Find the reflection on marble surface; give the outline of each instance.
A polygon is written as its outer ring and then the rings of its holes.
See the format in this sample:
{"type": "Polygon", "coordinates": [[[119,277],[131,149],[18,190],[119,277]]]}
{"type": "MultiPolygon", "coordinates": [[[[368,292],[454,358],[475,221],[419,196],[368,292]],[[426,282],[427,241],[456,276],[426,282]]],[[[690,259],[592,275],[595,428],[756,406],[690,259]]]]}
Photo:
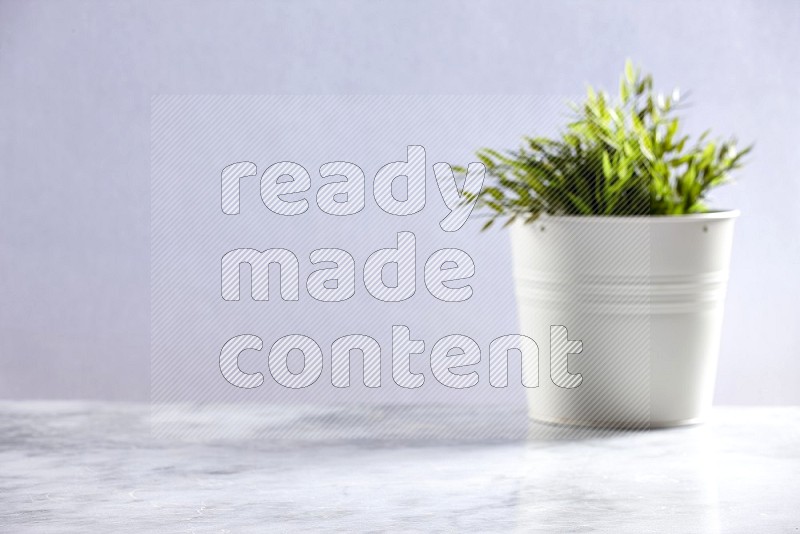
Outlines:
{"type": "Polygon", "coordinates": [[[88,403],[0,403],[0,532],[244,532],[346,530],[584,532],[799,532],[800,524],[800,408],[719,408],[707,425],[667,430],[605,434],[584,439],[428,440],[270,440],[257,438],[204,442],[150,436],[149,406],[88,403]]]}

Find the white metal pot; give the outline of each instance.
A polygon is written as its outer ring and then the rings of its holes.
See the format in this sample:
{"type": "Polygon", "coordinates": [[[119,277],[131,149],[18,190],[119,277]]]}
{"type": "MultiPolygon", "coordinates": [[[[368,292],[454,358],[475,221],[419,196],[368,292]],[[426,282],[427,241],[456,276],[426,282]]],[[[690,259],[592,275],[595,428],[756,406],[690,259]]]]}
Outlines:
{"type": "Polygon", "coordinates": [[[642,428],[689,424],[702,420],[712,402],[734,223],[737,210],[684,216],[632,217],[543,217],[533,224],[512,226],[511,232],[520,332],[539,342],[539,366],[528,366],[528,372],[538,372],[538,377],[527,376],[529,384],[538,380],[538,387],[528,388],[529,414],[536,420],[587,426],[642,428]],[[582,343],[565,344],[562,326],[566,328],[566,337],[582,343]]]}

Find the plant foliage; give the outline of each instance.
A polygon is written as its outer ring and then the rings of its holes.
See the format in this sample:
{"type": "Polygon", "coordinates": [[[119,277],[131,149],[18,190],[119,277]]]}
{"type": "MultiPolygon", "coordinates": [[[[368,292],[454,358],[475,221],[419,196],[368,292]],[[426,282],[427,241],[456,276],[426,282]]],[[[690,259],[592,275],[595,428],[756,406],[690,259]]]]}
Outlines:
{"type": "Polygon", "coordinates": [[[709,141],[707,131],[692,143],[689,136],[680,133],[680,120],[675,113],[680,96],[677,89],[667,96],[654,93],[652,76],[644,76],[628,60],[620,82],[618,98],[613,100],[607,93],[588,88],[586,100],[581,104],[570,104],[575,117],[558,139],[526,137],[519,150],[503,153],[490,149],[481,149],[476,155],[486,167],[491,182],[477,195],[465,193],[466,198],[489,210],[491,214],[483,229],[504,218],[507,224],[519,219],[531,223],[542,214],[561,215],[641,216],[646,215],[678,215],[708,211],[704,198],[711,189],[728,181],[730,171],[740,167],[742,158],[752,147],[737,151],[736,140],[709,141]]]}

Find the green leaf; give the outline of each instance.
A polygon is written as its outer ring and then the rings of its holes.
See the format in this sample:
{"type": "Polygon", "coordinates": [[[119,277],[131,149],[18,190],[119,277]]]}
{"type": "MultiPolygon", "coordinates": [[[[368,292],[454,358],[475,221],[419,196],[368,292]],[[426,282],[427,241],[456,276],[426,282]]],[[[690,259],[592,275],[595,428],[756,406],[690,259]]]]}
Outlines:
{"type": "Polygon", "coordinates": [[[625,65],[625,78],[630,85],[634,84],[636,80],[635,68],[631,60],[627,59],[625,65]]]}
{"type": "Polygon", "coordinates": [[[603,150],[602,158],[603,174],[607,181],[611,178],[613,172],[608,152],[604,151],[603,150]]]}
{"type": "Polygon", "coordinates": [[[591,207],[583,200],[577,196],[571,193],[567,192],[567,196],[572,202],[579,210],[582,214],[587,215],[591,215],[592,211],[591,207]]]}

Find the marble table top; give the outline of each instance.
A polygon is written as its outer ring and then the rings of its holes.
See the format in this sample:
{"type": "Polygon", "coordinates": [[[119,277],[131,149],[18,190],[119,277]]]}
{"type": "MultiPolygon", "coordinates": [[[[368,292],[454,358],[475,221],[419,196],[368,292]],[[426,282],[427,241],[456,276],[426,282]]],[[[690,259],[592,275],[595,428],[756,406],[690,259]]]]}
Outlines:
{"type": "Polygon", "coordinates": [[[87,532],[187,532],[452,531],[597,532],[733,532],[737,533],[800,532],[800,407],[770,408],[718,407],[707,424],[667,430],[613,433],[570,439],[515,438],[488,440],[462,439],[319,439],[283,439],[245,438],[205,441],[152,435],[149,405],[63,402],[0,402],[0,533],[87,532]]]}

